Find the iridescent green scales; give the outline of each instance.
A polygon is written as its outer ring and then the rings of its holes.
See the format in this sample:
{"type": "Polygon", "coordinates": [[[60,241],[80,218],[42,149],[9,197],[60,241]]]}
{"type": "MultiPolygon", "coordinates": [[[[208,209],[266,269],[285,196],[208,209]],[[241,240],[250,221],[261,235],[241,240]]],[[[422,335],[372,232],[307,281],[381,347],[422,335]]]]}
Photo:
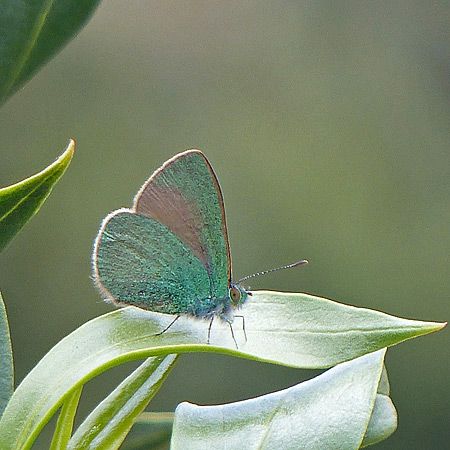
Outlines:
{"type": "Polygon", "coordinates": [[[96,240],[93,259],[94,276],[99,288],[108,299],[118,304],[131,305],[158,312],[173,314],[187,314],[199,317],[212,317],[217,315],[227,321],[232,322],[231,308],[240,306],[248,297],[244,289],[231,284],[231,263],[222,194],[216,177],[211,166],[203,154],[196,149],[179,154],[168,161],[150,177],[135,197],[133,208],[117,210],[106,217],[96,240]]]}
{"type": "Polygon", "coordinates": [[[102,233],[97,260],[97,265],[103,286],[122,303],[134,305],[149,310],[172,314],[184,312],[194,315],[202,315],[202,310],[208,311],[217,305],[211,305],[208,276],[203,265],[187,246],[163,225],[153,219],[124,211],[113,216],[106,225],[102,233]],[[165,249],[170,248],[170,253],[165,249]]]}

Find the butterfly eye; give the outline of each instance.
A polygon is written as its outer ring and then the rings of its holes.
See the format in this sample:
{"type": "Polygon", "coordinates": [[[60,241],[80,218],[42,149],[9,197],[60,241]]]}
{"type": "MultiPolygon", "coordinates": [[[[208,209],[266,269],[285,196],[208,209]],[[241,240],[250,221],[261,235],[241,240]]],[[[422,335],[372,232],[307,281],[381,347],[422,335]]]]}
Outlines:
{"type": "Polygon", "coordinates": [[[232,286],[229,291],[231,300],[234,305],[238,305],[241,299],[241,293],[239,289],[237,287],[233,286],[232,286]]]}

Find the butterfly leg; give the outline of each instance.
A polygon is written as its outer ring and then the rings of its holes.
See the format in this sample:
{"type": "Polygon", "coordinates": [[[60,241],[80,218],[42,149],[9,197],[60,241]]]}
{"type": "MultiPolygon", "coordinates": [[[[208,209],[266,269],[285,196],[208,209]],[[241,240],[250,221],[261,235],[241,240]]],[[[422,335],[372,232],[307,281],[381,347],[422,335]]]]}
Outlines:
{"type": "Polygon", "coordinates": [[[214,315],[212,315],[211,318],[208,329],[207,343],[209,346],[210,342],[211,329],[214,318],[214,315]]]}
{"type": "Polygon", "coordinates": [[[239,349],[237,342],[235,338],[234,331],[232,326],[232,322],[231,321],[227,321],[228,325],[229,324],[231,332],[232,337],[236,347],[236,349],[239,349]]]}
{"type": "Polygon", "coordinates": [[[167,331],[180,317],[180,315],[179,315],[177,316],[176,316],[174,320],[165,328],[160,332],[153,335],[156,336],[157,336],[161,335],[167,331]]]}
{"type": "Polygon", "coordinates": [[[242,318],[242,327],[245,339],[245,342],[247,342],[247,337],[245,325],[245,317],[242,315],[236,315],[233,317],[238,317],[242,318]]]}

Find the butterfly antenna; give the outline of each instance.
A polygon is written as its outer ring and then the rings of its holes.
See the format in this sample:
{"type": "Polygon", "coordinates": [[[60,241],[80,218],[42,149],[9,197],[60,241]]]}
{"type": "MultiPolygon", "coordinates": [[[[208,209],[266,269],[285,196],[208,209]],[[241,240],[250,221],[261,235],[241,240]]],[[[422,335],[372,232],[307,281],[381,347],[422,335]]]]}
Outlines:
{"type": "Polygon", "coordinates": [[[288,269],[307,264],[309,262],[306,260],[300,260],[293,263],[279,267],[270,269],[252,274],[244,277],[237,281],[240,283],[254,277],[265,275],[269,273],[275,272],[281,270],[288,269]]]}

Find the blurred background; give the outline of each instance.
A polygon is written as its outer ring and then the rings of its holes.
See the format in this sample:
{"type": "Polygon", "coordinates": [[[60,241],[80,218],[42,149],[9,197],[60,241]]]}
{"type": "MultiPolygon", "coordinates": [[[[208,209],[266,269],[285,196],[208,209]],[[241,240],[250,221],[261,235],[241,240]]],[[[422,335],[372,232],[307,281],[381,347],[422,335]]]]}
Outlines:
{"type": "MultiPolygon", "coordinates": [[[[90,255],[100,221],[109,211],[129,205],[143,181],[166,159],[188,148],[201,148],[212,161],[224,191],[235,278],[301,258],[310,259],[310,266],[254,280],[251,287],[306,292],[412,319],[443,321],[450,319],[449,234],[450,214],[450,9],[448,2],[284,1],[109,1],[103,3],[80,34],[0,109],[0,185],[5,186],[43,169],[63,151],[70,137],[76,138],[79,146],[69,169],[41,211],[11,243],[0,258],[1,286],[10,317],[18,383],[55,343],[86,321],[112,309],[100,299],[90,280],[90,255]]],[[[450,415],[448,330],[389,349],[387,360],[393,399],[399,414],[399,429],[378,449],[439,449],[448,446],[450,415]]],[[[216,355],[183,355],[150,409],[172,411],[180,401],[210,404],[240,400],[287,387],[320,373],[273,366],[216,355]]],[[[131,365],[105,373],[84,393],[83,416],[131,369],[131,365]]]]}

